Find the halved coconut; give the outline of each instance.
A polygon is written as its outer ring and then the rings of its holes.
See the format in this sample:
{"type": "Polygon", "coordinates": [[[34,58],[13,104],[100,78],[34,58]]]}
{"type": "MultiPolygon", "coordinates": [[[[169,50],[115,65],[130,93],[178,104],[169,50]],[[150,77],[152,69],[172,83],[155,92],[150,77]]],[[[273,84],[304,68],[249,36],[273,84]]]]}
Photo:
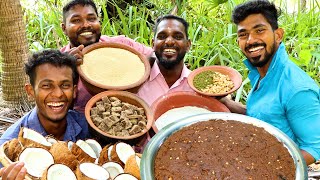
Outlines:
{"type": "Polygon", "coordinates": [[[44,180],[77,180],[76,176],[72,170],[67,166],[62,164],[54,164],[50,166],[49,166],[45,172],[41,179],[44,180]]]}
{"type": "Polygon", "coordinates": [[[77,145],[85,152],[91,157],[96,159],[97,157],[96,153],[94,151],[89,144],[82,140],[78,140],[76,143],[76,145],[77,145]]]}
{"type": "Polygon", "coordinates": [[[127,173],[128,173],[134,176],[139,179],[141,179],[140,174],[140,160],[141,162],[140,156],[139,158],[136,154],[131,156],[130,156],[127,161],[125,165],[124,172],[127,173]]]}
{"type": "Polygon", "coordinates": [[[67,143],[62,141],[58,141],[57,143],[53,144],[50,150],[48,151],[51,153],[54,158],[55,163],[59,164],[63,164],[67,166],[73,170],[73,171],[76,170],[77,166],[79,162],[77,159],[77,157],[73,154],[71,152],[68,148],[67,145],[67,143]]]}
{"type": "Polygon", "coordinates": [[[48,149],[50,148],[52,144],[46,140],[46,138],[39,133],[31,129],[30,129],[23,127],[20,130],[18,137],[18,139],[22,144],[23,146],[28,147],[42,147],[46,149],[48,149]]]}
{"type": "Polygon", "coordinates": [[[114,146],[115,145],[112,145],[108,147],[108,154],[107,152],[108,156],[109,161],[112,161],[111,153],[114,146]]]}
{"type": "MultiPolygon", "coordinates": [[[[74,142],[71,149],[71,153],[74,154],[79,162],[80,163],[89,162],[94,163],[96,159],[96,158],[91,157],[90,155],[86,153],[83,149],[88,148],[89,148],[89,152],[91,147],[88,144],[83,141],[84,142],[83,144],[87,144],[83,146],[85,147],[80,147],[75,143],[74,142]]],[[[94,151],[91,148],[91,153],[95,155],[94,151]]],[[[81,146],[81,143],[79,143],[80,144],[81,146]]]]}
{"type": "Polygon", "coordinates": [[[116,143],[112,149],[111,153],[111,157],[112,161],[119,162],[124,166],[130,156],[135,154],[135,152],[131,145],[121,142],[117,143],[116,143]]]}
{"type": "Polygon", "coordinates": [[[84,141],[93,149],[95,153],[97,158],[99,158],[100,154],[102,150],[102,147],[101,146],[96,140],[92,139],[88,139],[84,141]]]}
{"type": "Polygon", "coordinates": [[[45,170],[52,164],[54,164],[54,160],[52,155],[46,150],[42,148],[25,148],[21,153],[19,156],[19,161],[25,163],[24,167],[27,169],[27,173],[34,177],[38,177],[37,178],[41,177],[45,170]]]}
{"type": "Polygon", "coordinates": [[[118,176],[113,179],[115,180],[139,180],[134,176],[133,175],[126,173],[122,173],[124,174],[119,174],[118,176]]]}
{"type": "Polygon", "coordinates": [[[111,145],[112,144],[110,144],[106,145],[101,151],[98,159],[98,164],[100,165],[105,164],[105,163],[110,161],[109,159],[108,150],[111,145]]]}
{"type": "Polygon", "coordinates": [[[78,167],[76,172],[78,180],[79,179],[88,179],[88,178],[100,180],[107,180],[111,177],[110,176],[107,170],[100,166],[93,163],[81,163],[78,167]]]}
{"type": "Polygon", "coordinates": [[[121,165],[115,162],[108,162],[102,165],[102,167],[108,171],[110,175],[111,179],[113,179],[118,175],[125,172],[124,171],[124,170],[121,165]]]}

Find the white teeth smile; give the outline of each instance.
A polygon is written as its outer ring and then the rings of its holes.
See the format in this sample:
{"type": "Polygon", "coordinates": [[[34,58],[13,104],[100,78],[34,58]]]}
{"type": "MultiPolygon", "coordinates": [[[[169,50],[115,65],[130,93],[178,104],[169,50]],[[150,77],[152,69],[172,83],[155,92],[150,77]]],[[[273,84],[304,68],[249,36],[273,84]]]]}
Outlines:
{"type": "Polygon", "coordinates": [[[177,51],[174,49],[164,49],[164,52],[169,53],[175,53],[177,51]]]}
{"type": "Polygon", "coordinates": [[[65,104],[62,102],[51,102],[46,104],[49,106],[56,107],[64,106],[63,105],[65,104]]]}
{"type": "Polygon", "coordinates": [[[90,32],[84,32],[79,35],[85,36],[88,35],[92,35],[94,33],[90,32]]]}
{"type": "Polygon", "coordinates": [[[263,46],[258,46],[260,47],[257,47],[249,49],[249,52],[252,52],[260,50],[264,48],[263,46]]]}

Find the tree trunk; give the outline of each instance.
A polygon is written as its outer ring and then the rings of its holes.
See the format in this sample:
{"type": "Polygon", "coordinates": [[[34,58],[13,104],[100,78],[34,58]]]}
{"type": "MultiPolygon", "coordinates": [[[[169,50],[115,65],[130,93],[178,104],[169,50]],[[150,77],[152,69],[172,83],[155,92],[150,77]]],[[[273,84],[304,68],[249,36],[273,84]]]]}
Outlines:
{"type": "Polygon", "coordinates": [[[304,12],[306,11],[306,4],[307,4],[306,0],[300,0],[301,11],[304,12]]]}
{"type": "Polygon", "coordinates": [[[3,61],[2,64],[2,73],[1,77],[2,82],[3,100],[10,106],[27,111],[31,108],[29,103],[27,99],[27,95],[25,91],[24,86],[27,81],[27,77],[24,70],[24,64],[28,57],[28,47],[27,43],[25,23],[23,19],[22,9],[19,0],[1,0],[0,3],[0,49],[2,52],[3,61]]]}

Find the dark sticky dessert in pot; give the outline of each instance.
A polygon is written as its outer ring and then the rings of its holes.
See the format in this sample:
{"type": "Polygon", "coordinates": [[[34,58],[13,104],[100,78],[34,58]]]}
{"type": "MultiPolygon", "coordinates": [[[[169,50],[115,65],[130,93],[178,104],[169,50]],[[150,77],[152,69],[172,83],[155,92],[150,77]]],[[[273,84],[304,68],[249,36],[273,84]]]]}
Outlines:
{"type": "Polygon", "coordinates": [[[288,179],[295,179],[295,165],[293,159],[288,150],[278,139],[262,128],[249,124],[231,120],[210,120],[196,123],[181,129],[169,136],[161,146],[156,156],[154,169],[155,173],[155,179],[169,179],[173,180],[184,179],[288,179]]]}

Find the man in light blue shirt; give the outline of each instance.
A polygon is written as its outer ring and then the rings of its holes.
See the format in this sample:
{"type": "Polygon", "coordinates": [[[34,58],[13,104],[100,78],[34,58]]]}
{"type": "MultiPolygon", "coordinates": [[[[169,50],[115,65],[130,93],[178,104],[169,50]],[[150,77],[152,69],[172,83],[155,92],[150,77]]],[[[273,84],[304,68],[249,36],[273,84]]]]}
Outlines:
{"type": "Polygon", "coordinates": [[[246,114],[271,124],[281,130],[293,140],[298,145],[307,164],[311,164],[316,160],[320,160],[320,93],[319,86],[302,70],[290,60],[282,42],[284,31],[278,27],[278,18],[279,14],[274,4],[264,0],[257,0],[253,1],[249,1],[236,7],[233,12],[232,18],[238,29],[238,43],[242,51],[247,58],[244,62],[250,71],[249,78],[251,82],[252,88],[248,96],[246,108],[224,98],[222,100],[232,112],[246,114]]]}
{"type": "MultiPolygon", "coordinates": [[[[44,135],[51,135],[58,140],[66,140],[75,141],[79,139],[85,139],[90,137],[87,122],[83,114],[72,110],[69,110],[75,97],[76,91],[76,86],[78,79],[78,75],[76,69],[76,58],[66,53],[62,53],[58,50],[45,50],[34,54],[29,59],[25,66],[25,69],[30,79],[30,84],[26,84],[26,90],[28,95],[35,100],[36,106],[33,110],[19,120],[14,124],[4,133],[0,139],[0,144],[17,137],[21,127],[26,127],[34,130],[44,135]]],[[[24,179],[26,172],[23,162],[15,162],[9,166],[0,170],[0,176],[4,179],[24,179]]]]}

